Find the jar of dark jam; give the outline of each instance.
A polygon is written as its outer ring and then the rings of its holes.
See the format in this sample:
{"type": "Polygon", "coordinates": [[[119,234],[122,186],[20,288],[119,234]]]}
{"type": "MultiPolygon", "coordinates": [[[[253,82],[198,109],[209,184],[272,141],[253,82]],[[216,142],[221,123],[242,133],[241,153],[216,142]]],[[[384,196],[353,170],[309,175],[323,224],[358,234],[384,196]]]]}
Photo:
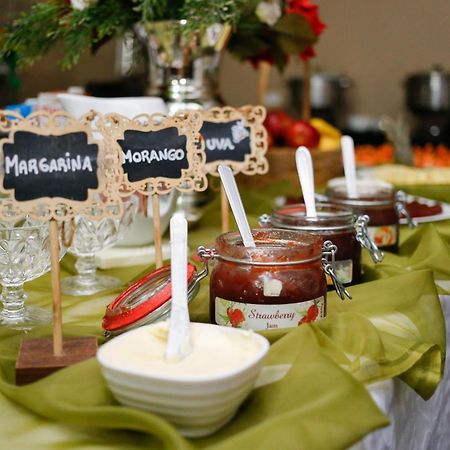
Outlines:
{"type": "Polygon", "coordinates": [[[369,218],[368,229],[368,233],[370,237],[380,249],[393,252],[398,252],[399,236],[399,219],[402,214],[406,216],[410,224],[413,225],[405,206],[404,194],[386,186],[379,186],[375,184],[373,186],[367,185],[362,185],[358,186],[358,192],[357,196],[352,196],[348,194],[345,186],[340,185],[328,187],[326,193],[326,200],[335,205],[350,208],[356,215],[367,215],[369,218]]]}
{"type": "MultiPolygon", "coordinates": [[[[306,209],[304,204],[294,204],[274,209],[271,216],[266,215],[260,216],[260,225],[308,232],[319,236],[325,241],[330,240],[337,248],[335,259],[335,273],[341,283],[345,285],[352,285],[360,282],[361,274],[361,247],[367,248],[375,262],[382,262],[383,255],[369,238],[367,230],[368,217],[364,216],[356,217],[351,210],[319,202],[316,206],[317,217],[306,217],[306,209]]],[[[327,283],[329,287],[333,286],[332,280],[327,276],[327,283]]]]}
{"type": "Polygon", "coordinates": [[[240,234],[235,232],[222,234],[216,240],[214,250],[199,249],[199,255],[203,258],[213,258],[214,264],[210,279],[210,313],[212,322],[221,325],[257,330],[295,327],[303,323],[316,321],[326,315],[326,299],[327,289],[323,259],[323,240],[318,236],[293,230],[271,229],[251,230],[257,247],[244,247],[240,234]]]}

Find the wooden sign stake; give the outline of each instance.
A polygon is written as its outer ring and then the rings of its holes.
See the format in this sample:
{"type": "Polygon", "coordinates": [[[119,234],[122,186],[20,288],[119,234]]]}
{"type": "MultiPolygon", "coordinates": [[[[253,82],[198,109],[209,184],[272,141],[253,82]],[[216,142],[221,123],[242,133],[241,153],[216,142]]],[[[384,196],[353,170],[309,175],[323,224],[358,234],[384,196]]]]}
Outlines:
{"type": "Polygon", "coordinates": [[[160,209],[159,194],[155,193],[152,196],[153,220],[154,235],[155,255],[155,260],[156,268],[158,269],[163,266],[162,243],[161,229],[160,214],[160,209]]]}
{"type": "Polygon", "coordinates": [[[150,217],[149,216],[148,205],[148,196],[144,195],[146,196],[142,196],[142,201],[143,213],[146,218],[150,217]]]}
{"type": "Polygon", "coordinates": [[[222,228],[222,233],[226,233],[230,230],[229,205],[225,190],[223,184],[221,183],[221,206],[222,228]]]}
{"type": "Polygon", "coordinates": [[[61,298],[60,277],[59,250],[58,225],[55,219],[51,219],[49,225],[50,252],[51,262],[51,278],[52,286],[53,308],[53,352],[55,356],[61,356],[63,352],[62,314],[61,298]]]}
{"type": "Polygon", "coordinates": [[[258,104],[263,105],[269,81],[270,71],[270,65],[267,61],[262,61],[259,66],[259,74],[258,85],[257,100],[258,104]]]}
{"type": "Polygon", "coordinates": [[[306,60],[304,63],[303,92],[302,93],[303,100],[302,105],[302,120],[309,121],[311,117],[311,105],[310,92],[311,80],[310,82],[311,76],[311,69],[310,60],[306,60]]]}
{"type": "MultiPolygon", "coordinates": [[[[63,338],[60,278],[60,251],[59,222],[71,221],[71,236],[68,241],[72,240],[74,229],[74,217],[88,206],[97,202],[95,195],[96,191],[107,199],[121,201],[116,194],[118,187],[115,175],[116,170],[105,171],[102,165],[109,155],[104,155],[105,151],[101,141],[95,141],[90,128],[83,119],[78,120],[64,112],[49,113],[44,111],[38,111],[26,118],[18,117],[10,123],[7,137],[0,139],[0,159],[5,167],[10,167],[4,162],[14,155],[13,161],[25,162],[25,172],[19,177],[12,171],[5,170],[0,176],[0,191],[8,196],[10,204],[7,217],[3,216],[5,210],[0,211],[1,218],[6,220],[10,217],[20,218],[27,215],[42,221],[48,221],[53,309],[53,338],[27,339],[22,340],[16,364],[16,384],[21,385],[34,381],[67,366],[95,356],[97,347],[97,337],[63,338]],[[43,169],[36,166],[36,157],[49,162],[43,169]],[[35,163],[33,170],[27,171],[27,161],[35,163]],[[73,184],[74,171],[78,171],[77,185],[73,184]],[[61,215],[61,206],[65,207],[65,212],[61,215]],[[59,150],[61,158],[55,158],[59,150]],[[42,211],[47,211],[47,216],[42,215],[42,211]],[[64,168],[59,167],[62,160],[64,168]]],[[[109,214],[105,203],[102,210],[100,218],[109,214]]],[[[63,242],[67,245],[65,231],[63,242]]]]}

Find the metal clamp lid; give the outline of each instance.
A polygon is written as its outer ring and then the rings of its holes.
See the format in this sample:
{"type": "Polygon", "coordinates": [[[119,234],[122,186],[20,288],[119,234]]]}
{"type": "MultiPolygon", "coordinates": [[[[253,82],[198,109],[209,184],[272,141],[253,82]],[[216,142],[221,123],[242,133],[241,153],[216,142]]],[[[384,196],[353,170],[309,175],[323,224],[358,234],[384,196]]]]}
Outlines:
{"type": "Polygon", "coordinates": [[[268,214],[261,214],[263,215],[259,216],[258,221],[259,226],[263,227],[269,227],[271,224],[272,226],[272,219],[270,215],[268,214]]]}
{"type": "Polygon", "coordinates": [[[335,272],[335,255],[337,251],[337,246],[330,241],[325,241],[322,248],[324,257],[322,259],[322,265],[326,274],[330,276],[337,294],[338,294],[342,301],[347,297],[348,299],[352,299],[352,297],[338,278],[335,272]]]}
{"type": "Polygon", "coordinates": [[[207,265],[209,260],[217,259],[218,260],[247,265],[267,267],[278,266],[290,266],[309,263],[321,260],[320,254],[314,257],[299,260],[277,261],[257,261],[233,258],[233,257],[226,255],[226,256],[219,253],[216,249],[212,248],[205,248],[204,246],[200,246],[197,250],[198,255],[205,263],[207,265]]]}
{"type": "Polygon", "coordinates": [[[398,216],[399,218],[403,216],[406,220],[409,228],[414,228],[418,226],[417,222],[413,219],[409,213],[409,212],[406,207],[406,194],[402,191],[397,191],[396,196],[395,208],[398,216]]]}
{"type": "MultiPolygon", "coordinates": [[[[132,284],[113,301],[108,305],[102,321],[102,326],[105,331],[106,336],[118,334],[128,330],[148,323],[157,321],[163,317],[170,311],[171,303],[171,285],[170,264],[148,274],[132,284]]],[[[197,274],[195,266],[189,263],[188,266],[188,301],[192,300],[198,291],[200,281],[208,275],[208,268],[206,263],[204,269],[197,274]]]]}
{"type": "Polygon", "coordinates": [[[369,236],[367,227],[369,222],[369,215],[363,215],[358,217],[355,224],[356,232],[356,239],[364,249],[365,247],[369,252],[373,261],[376,263],[381,263],[384,258],[384,253],[380,250],[378,248],[374,241],[369,236]]]}

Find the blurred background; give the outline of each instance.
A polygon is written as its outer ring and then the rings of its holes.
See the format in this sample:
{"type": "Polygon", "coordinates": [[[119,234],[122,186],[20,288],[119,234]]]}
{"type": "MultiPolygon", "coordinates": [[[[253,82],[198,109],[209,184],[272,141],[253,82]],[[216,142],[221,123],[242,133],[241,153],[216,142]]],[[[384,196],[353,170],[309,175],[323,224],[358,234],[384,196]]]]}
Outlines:
{"type": "MultiPolygon", "coordinates": [[[[352,113],[375,115],[387,114],[393,115],[405,109],[404,81],[409,74],[430,70],[434,64],[440,64],[445,70],[450,70],[450,30],[448,22],[450,15],[450,2],[446,0],[434,0],[427,2],[420,0],[379,0],[375,2],[356,0],[317,0],[322,20],[327,24],[327,31],[323,33],[317,46],[317,57],[312,60],[314,70],[320,70],[335,74],[346,74],[354,83],[345,93],[346,108],[352,113]]],[[[34,96],[39,92],[65,89],[70,86],[116,79],[120,76],[120,66],[117,62],[118,44],[112,41],[94,56],[86,54],[79,65],[68,71],[61,71],[55,62],[55,54],[51,54],[31,68],[20,72],[21,86],[16,92],[2,90],[1,104],[34,96]]],[[[247,63],[243,64],[226,54],[221,69],[221,93],[228,104],[237,105],[256,102],[257,72],[247,63]]],[[[271,75],[270,90],[279,90],[286,97],[286,79],[302,75],[301,63],[292,61],[282,76],[273,68],[271,75]]],[[[0,21],[4,22],[12,15],[31,4],[31,0],[2,0],[2,12],[0,21]]]]}
{"type": "MultiPolygon", "coordinates": [[[[311,100],[313,117],[321,117],[330,124],[352,135],[358,144],[379,145],[386,141],[385,134],[400,147],[407,136],[411,138],[411,144],[423,147],[430,143],[435,147],[442,144],[445,148],[445,165],[450,164],[447,150],[450,146],[450,35],[448,21],[450,14],[450,0],[434,0],[428,3],[421,0],[380,0],[375,2],[356,0],[317,0],[320,10],[320,17],[327,27],[316,46],[317,57],[312,59],[311,100]],[[380,120],[383,116],[387,121],[380,131],[380,120]]],[[[132,96],[144,94],[146,84],[144,64],[129,71],[129,55],[124,54],[121,40],[114,40],[104,46],[94,55],[87,52],[73,69],[63,72],[57,64],[58,54],[56,50],[30,68],[18,71],[12,78],[7,66],[0,66],[0,105],[19,103],[42,92],[67,90],[71,86],[73,92],[84,92],[98,96],[132,96]]],[[[248,62],[241,63],[226,53],[220,68],[220,94],[225,103],[235,106],[257,102],[258,73],[248,62]]],[[[293,57],[282,75],[272,67],[264,102],[269,109],[280,108],[295,117],[300,115],[301,103],[303,64],[293,57]]],[[[2,0],[1,26],[33,2],[29,0],[2,0]]]]}

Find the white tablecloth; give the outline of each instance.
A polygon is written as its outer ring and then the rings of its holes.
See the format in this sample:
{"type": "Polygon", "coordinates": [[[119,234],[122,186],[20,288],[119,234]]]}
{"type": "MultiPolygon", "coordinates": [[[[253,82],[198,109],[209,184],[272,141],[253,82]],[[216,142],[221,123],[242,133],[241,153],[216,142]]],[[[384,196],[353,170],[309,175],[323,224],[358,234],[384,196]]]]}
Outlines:
{"type": "MultiPolygon", "coordinates": [[[[390,425],[367,436],[360,442],[351,448],[351,450],[450,450],[450,378],[449,371],[450,367],[448,359],[446,359],[444,377],[431,399],[425,401],[403,382],[397,379],[385,381],[368,386],[368,389],[376,403],[391,420],[390,425]]],[[[450,295],[440,297],[446,321],[447,355],[449,354],[450,330],[450,295]]]]}

